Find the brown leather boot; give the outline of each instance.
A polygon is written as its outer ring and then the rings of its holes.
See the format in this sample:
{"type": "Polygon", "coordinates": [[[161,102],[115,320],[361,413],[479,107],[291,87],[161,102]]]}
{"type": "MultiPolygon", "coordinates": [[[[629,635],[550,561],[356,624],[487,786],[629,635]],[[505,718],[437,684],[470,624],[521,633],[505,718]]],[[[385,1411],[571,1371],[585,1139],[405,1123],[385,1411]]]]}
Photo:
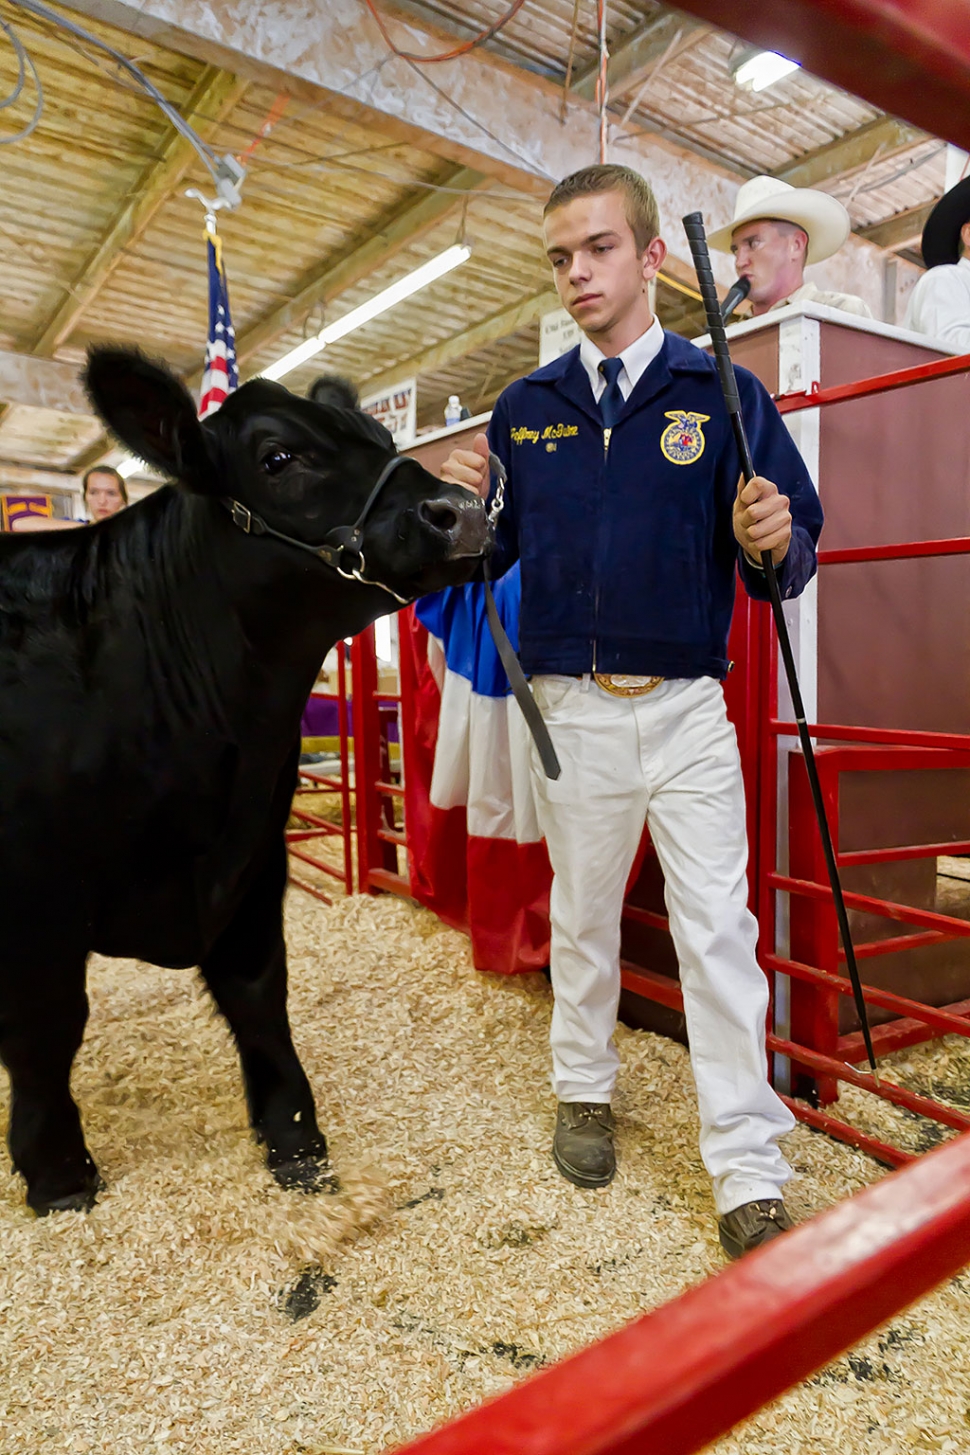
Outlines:
{"type": "Polygon", "coordinates": [[[730,1258],[737,1259],[746,1253],[776,1238],[794,1226],[781,1199],[765,1199],[744,1204],[719,1218],[718,1225],[721,1245],[730,1258]]]}
{"type": "Polygon", "coordinates": [[[614,1120],[609,1104],[559,1102],[553,1148],[554,1160],[562,1174],[576,1185],[584,1188],[603,1187],[613,1179],[616,1168],[613,1140],[614,1120]]]}

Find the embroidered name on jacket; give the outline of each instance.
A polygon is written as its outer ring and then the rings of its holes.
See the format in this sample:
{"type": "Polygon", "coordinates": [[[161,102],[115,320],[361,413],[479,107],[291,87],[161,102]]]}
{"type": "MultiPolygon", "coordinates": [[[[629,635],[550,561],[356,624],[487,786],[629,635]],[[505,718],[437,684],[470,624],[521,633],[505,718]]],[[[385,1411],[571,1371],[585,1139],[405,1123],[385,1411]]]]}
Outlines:
{"type": "Polygon", "coordinates": [[[667,460],[678,465],[687,465],[695,462],[703,455],[706,442],[701,426],[711,418],[705,414],[676,410],[665,412],[665,417],[673,421],[662,433],[660,443],[662,453],[667,460]]]}
{"type": "Polygon", "coordinates": [[[533,443],[539,443],[540,437],[545,441],[578,436],[578,426],[564,423],[546,425],[542,430],[530,428],[526,426],[515,426],[510,431],[510,438],[514,444],[533,443]]]}

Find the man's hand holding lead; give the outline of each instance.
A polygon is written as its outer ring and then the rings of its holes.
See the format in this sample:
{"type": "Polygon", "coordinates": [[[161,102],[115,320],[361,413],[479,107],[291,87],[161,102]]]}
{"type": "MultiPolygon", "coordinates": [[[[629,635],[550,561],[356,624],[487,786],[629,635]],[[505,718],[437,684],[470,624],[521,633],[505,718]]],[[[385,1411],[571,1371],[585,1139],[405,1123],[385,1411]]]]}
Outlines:
{"type": "Polygon", "coordinates": [[[489,493],[490,483],[488,464],[489,460],[488,436],[482,433],[475,436],[472,450],[462,449],[455,449],[442,464],[439,477],[446,482],[462,486],[475,492],[485,501],[489,493]]]}
{"type": "Polygon", "coordinates": [[[748,558],[754,564],[760,566],[762,552],[770,550],[775,567],[780,566],[787,554],[791,540],[792,524],[788,497],[781,494],[773,482],[763,477],[755,476],[746,484],[740,482],[733,513],[733,525],[735,537],[748,558]]]}

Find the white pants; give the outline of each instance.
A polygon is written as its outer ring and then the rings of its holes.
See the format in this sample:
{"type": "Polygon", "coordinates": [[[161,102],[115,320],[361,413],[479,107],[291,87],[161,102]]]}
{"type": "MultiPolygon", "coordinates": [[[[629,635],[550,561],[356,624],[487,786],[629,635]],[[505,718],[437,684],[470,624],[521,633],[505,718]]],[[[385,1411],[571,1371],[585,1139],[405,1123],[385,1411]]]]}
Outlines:
{"type": "Polygon", "coordinates": [[[620,921],[625,888],[646,819],[663,872],[670,928],[679,960],[692,1068],[698,1095],[701,1157],[713,1180],[716,1209],[722,1214],[752,1200],[776,1197],[792,1174],[776,1142],[795,1121],[768,1083],[765,1044],[768,985],[755,957],[757,924],[747,907],[745,801],[736,736],[727,717],[721,685],[713,678],[667,680],[645,697],[622,699],[607,694],[591,680],[541,675],[531,683],[563,767],[559,781],[546,780],[534,749],[532,763],[539,819],[554,871],[551,899],[551,974],[555,999],[551,1035],[554,1091],[561,1101],[608,1102],[620,1061],[613,1042],[620,989],[620,921]]]}

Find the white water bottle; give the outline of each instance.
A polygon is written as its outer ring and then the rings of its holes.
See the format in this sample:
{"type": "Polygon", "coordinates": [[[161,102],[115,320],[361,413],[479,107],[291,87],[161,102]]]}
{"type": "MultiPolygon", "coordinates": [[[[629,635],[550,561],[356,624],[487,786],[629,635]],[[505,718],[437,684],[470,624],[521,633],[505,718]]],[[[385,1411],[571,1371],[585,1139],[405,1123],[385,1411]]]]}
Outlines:
{"type": "Polygon", "coordinates": [[[446,427],[459,423],[461,419],[461,407],[459,395],[454,394],[448,397],[444,413],[445,423],[446,427]]]}

